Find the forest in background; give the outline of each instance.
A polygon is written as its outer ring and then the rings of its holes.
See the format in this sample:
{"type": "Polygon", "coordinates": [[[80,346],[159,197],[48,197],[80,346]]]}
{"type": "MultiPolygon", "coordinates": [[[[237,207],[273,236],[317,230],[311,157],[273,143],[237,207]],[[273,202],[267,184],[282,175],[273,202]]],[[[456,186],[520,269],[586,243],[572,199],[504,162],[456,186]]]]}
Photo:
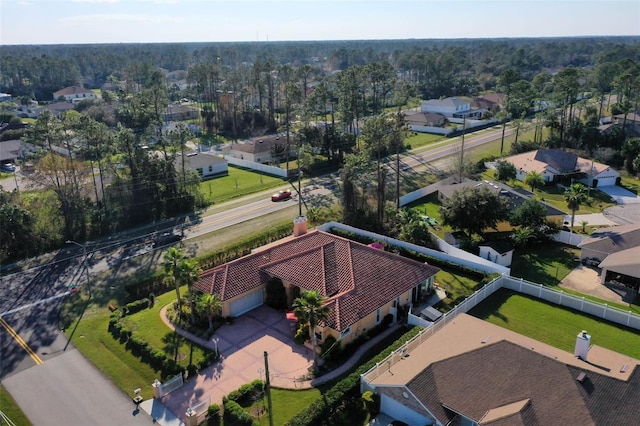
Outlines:
{"type": "Polygon", "coordinates": [[[43,192],[0,193],[0,219],[7,225],[2,228],[0,258],[19,258],[55,248],[68,239],[85,241],[152,221],[158,221],[205,207],[198,191],[199,178],[175,161],[187,152],[187,143],[196,137],[187,125],[199,124],[199,141],[214,143],[279,132],[286,143],[273,147],[284,161],[292,149],[299,148],[301,168],[310,168],[317,157],[341,171],[342,221],[377,230],[385,226],[387,202],[392,201],[387,193],[385,156],[405,151],[406,123],[400,111],[423,100],[451,96],[470,97],[497,91],[505,96],[502,107],[485,112],[487,118],[495,118],[504,126],[511,121],[517,129],[526,121],[536,128],[534,137],[515,145],[521,151],[545,147],[578,150],[636,173],[640,170],[640,139],[627,137],[624,128],[604,135],[597,130],[606,99],[609,113],[637,111],[640,98],[640,37],[585,37],[550,39],[431,40],[83,45],[0,46],[0,91],[12,94],[12,102],[2,103],[0,122],[20,121],[18,106],[54,104],[53,93],[67,86],[82,86],[99,92],[99,98],[83,100],[63,114],[42,113],[26,128],[2,132],[2,140],[19,138],[40,148],[29,160],[37,163],[34,179],[43,192]],[[199,112],[197,118],[168,131],[167,112],[174,105],[187,106],[199,112]],[[60,149],[69,151],[71,156],[60,156],[60,149]]]}

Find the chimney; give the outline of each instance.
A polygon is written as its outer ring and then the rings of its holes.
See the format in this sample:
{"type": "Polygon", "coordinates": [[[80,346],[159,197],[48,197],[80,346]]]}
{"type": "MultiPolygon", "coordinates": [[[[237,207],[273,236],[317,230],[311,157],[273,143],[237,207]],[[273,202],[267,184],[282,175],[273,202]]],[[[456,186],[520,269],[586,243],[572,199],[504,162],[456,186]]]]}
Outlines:
{"type": "Polygon", "coordinates": [[[584,361],[588,360],[587,359],[587,355],[590,347],[590,340],[591,336],[584,329],[577,335],[574,353],[574,357],[575,356],[584,361]]]}
{"type": "Polygon", "coordinates": [[[306,216],[299,216],[294,219],[293,223],[294,223],[293,231],[294,237],[297,237],[303,235],[307,233],[307,220],[306,216]]]}

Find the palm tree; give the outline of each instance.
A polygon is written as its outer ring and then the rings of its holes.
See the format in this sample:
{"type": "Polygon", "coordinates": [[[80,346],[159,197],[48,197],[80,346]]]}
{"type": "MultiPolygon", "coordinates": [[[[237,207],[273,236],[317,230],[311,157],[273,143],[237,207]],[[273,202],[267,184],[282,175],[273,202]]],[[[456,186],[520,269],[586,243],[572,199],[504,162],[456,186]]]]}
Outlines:
{"type": "Polygon", "coordinates": [[[181,298],[179,286],[181,285],[179,278],[179,266],[186,258],[182,250],[175,247],[170,247],[164,256],[163,267],[165,273],[164,282],[170,285],[175,285],[178,304],[178,312],[180,312],[181,298]]]}
{"type": "Polygon", "coordinates": [[[327,298],[322,296],[315,290],[309,291],[302,291],[299,298],[295,299],[293,303],[294,313],[302,322],[308,325],[313,350],[314,360],[314,371],[317,372],[318,366],[317,341],[316,342],[315,328],[319,323],[327,320],[331,310],[325,304],[327,298]]]}
{"type": "Polygon", "coordinates": [[[209,330],[213,330],[213,320],[214,316],[222,311],[223,304],[220,299],[218,294],[204,293],[198,303],[198,309],[202,312],[207,316],[209,325],[209,330]]]}
{"type": "Polygon", "coordinates": [[[179,273],[178,280],[181,286],[187,284],[189,295],[189,301],[191,313],[191,323],[195,325],[195,303],[192,286],[197,282],[202,272],[198,264],[195,260],[188,260],[184,259],[179,265],[179,273]]]}
{"type": "Polygon", "coordinates": [[[572,229],[574,225],[575,213],[580,207],[582,202],[583,202],[587,199],[587,195],[586,190],[584,186],[576,183],[567,188],[564,193],[564,198],[567,203],[568,208],[572,210],[571,225],[572,229]]]}
{"type": "Polygon", "coordinates": [[[532,192],[534,192],[534,189],[543,185],[544,184],[544,180],[543,175],[536,171],[530,171],[526,176],[524,180],[525,185],[531,186],[530,187],[532,192]]]}

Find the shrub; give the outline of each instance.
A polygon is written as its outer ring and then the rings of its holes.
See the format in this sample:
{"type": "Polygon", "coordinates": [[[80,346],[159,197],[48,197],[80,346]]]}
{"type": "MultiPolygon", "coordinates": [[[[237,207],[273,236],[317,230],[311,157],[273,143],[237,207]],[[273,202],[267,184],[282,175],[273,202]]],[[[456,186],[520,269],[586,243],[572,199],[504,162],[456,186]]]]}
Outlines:
{"type": "Polygon", "coordinates": [[[321,346],[321,357],[328,361],[333,361],[341,358],[342,353],[341,348],[341,342],[336,343],[337,341],[334,336],[329,335],[324,341],[321,346]]]}
{"type": "Polygon", "coordinates": [[[253,420],[253,418],[237,403],[231,400],[228,400],[223,403],[224,409],[224,423],[227,424],[241,425],[252,426],[259,426],[259,423],[253,420]]]}
{"type": "Polygon", "coordinates": [[[304,343],[309,337],[309,329],[308,325],[304,324],[299,326],[294,336],[294,341],[298,344],[304,344],[304,343]]]}
{"type": "Polygon", "coordinates": [[[406,342],[418,334],[421,329],[420,327],[413,327],[395,342],[384,350],[379,354],[360,366],[353,372],[336,384],[324,394],[323,398],[318,399],[305,410],[294,417],[289,421],[288,425],[293,426],[332,424],[332,417],[334,413],[342,415],[342,410],[339,410],[343,401],[359,395],[360,376],[391,353],[401,347],[406,342]]]}

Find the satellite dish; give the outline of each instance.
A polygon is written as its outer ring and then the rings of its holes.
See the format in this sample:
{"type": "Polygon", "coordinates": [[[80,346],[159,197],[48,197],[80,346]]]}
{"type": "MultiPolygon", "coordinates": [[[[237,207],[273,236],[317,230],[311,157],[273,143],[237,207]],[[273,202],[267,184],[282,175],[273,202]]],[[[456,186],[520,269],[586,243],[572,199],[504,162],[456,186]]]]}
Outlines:
{"type": "Polygon", "coordinates": [[[408,400],[409,396],[407,392],[403,392],[402,395],[406,400],[407,398],[408,400]]]}

